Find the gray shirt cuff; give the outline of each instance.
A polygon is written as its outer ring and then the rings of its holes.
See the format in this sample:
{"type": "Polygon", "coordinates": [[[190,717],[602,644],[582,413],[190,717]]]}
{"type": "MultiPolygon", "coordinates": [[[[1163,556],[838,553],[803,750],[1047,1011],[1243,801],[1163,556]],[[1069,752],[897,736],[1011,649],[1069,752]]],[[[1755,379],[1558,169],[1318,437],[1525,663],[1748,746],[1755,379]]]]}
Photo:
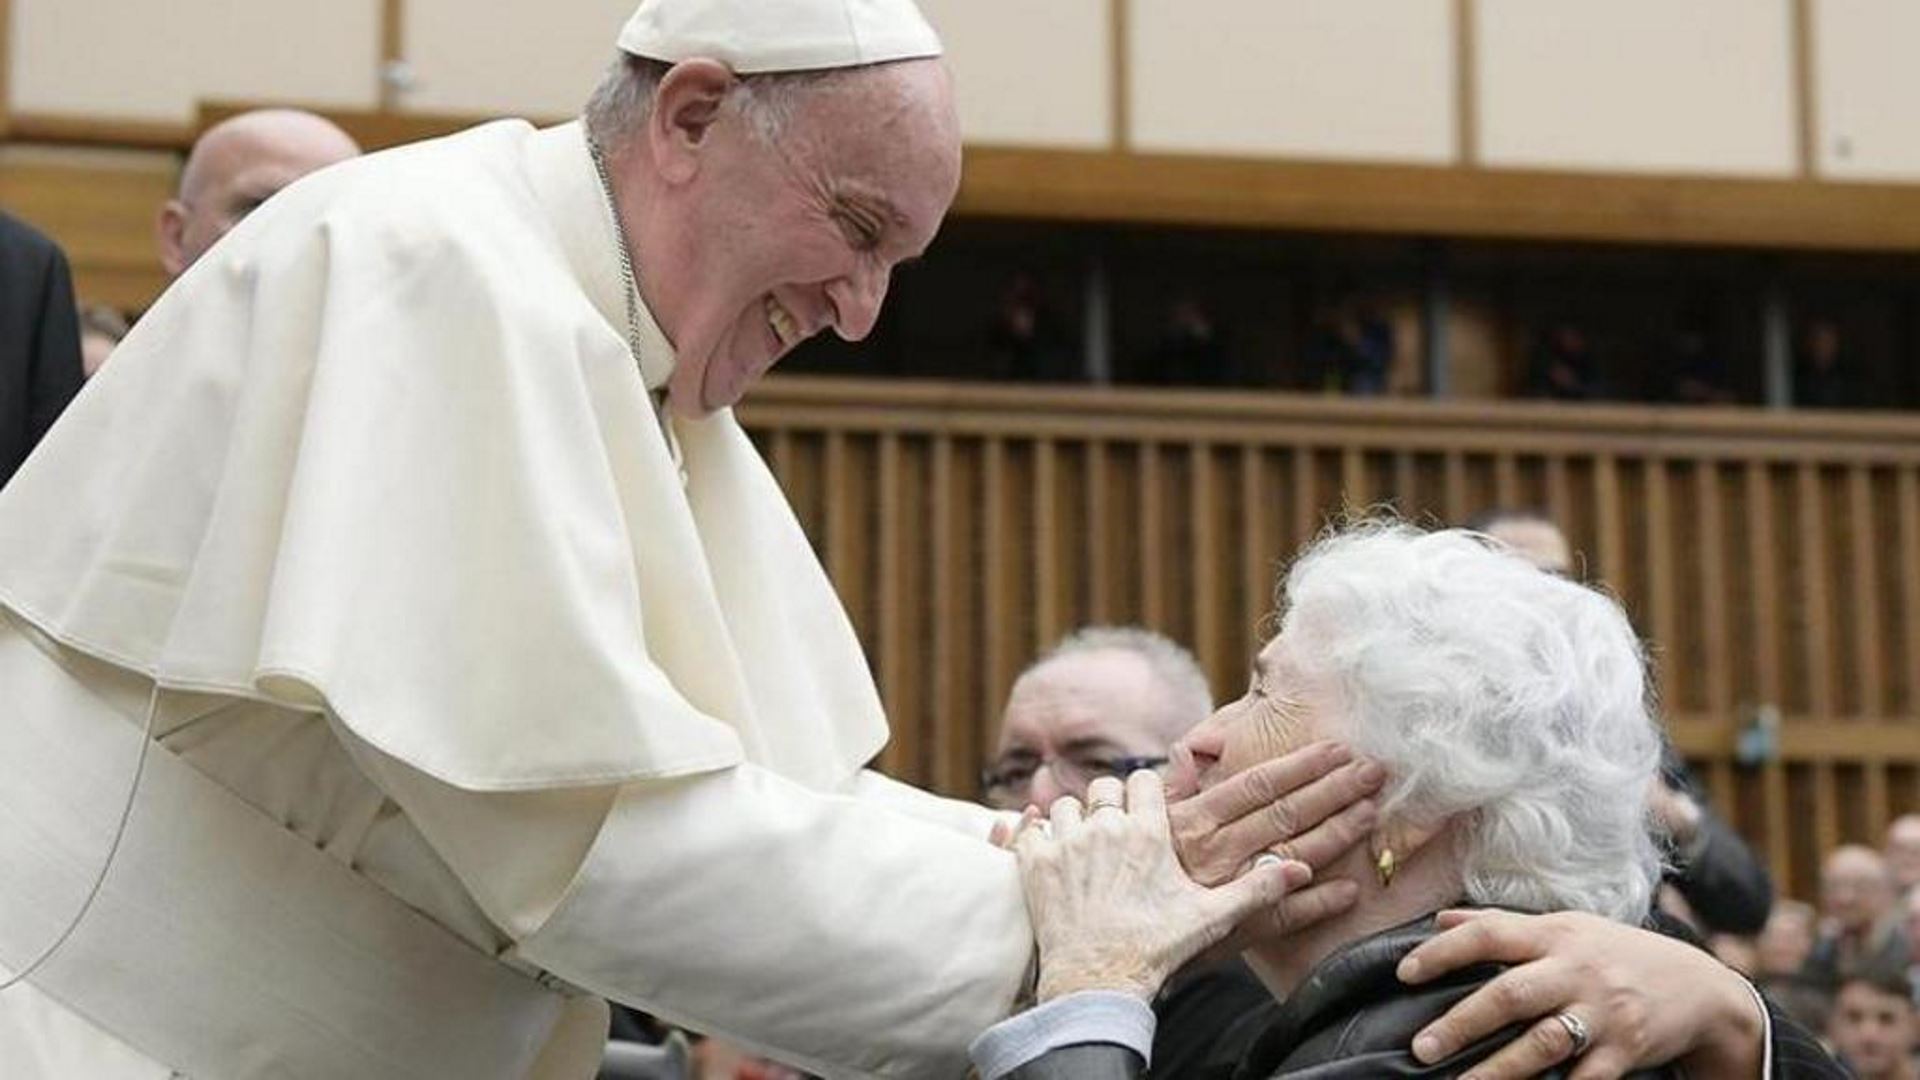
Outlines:
{"type": "Polygon", "coordinates": [[[1114,991],[1089,990],[1070,994],[1018,1014],[987,1029],[971,1045],[968,1052],[982,1080],[995,1080],[1052,1050],[1068,1046],[1095,1043],[1116,1045],[1132,1050],[1149,1066],[1156,1019],[1150,1007],[1133,995],[1114,991]]]}

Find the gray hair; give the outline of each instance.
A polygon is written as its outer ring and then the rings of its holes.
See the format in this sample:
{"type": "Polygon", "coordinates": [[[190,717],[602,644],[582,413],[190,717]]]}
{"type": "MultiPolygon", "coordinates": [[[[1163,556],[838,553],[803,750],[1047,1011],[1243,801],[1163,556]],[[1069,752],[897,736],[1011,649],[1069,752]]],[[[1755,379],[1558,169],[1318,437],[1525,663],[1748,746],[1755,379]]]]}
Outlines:
{"type": "Polygon", "coordinates": [[[1021,679],[1062,658],[1098,652],[1115,651],[1136,655],[1146,666],[1163,693],[1156,725],[1171,741],[1206,719],[1214,707],[1208,680],[1191,653],[1164,635],[1138,626],[1094,625],[1082,628],[1064,637],[1021,673],[1021,679]]]}
{"type": "Polygon", "coordinates": [[[1602,593],[1532,567],[1462,530],[1428,532],[1387,520],[1367,522],[1322,538],[1294,563],[1285,580],[1281,631],[1303,676],[1332,690],[1355,749],[1383,763],[1390,776],[1380,811],[1430,825],[1462,814],[1461,851],[1465,892],[1473,902],[1539,910],[1581,909],[1631,923],[1645,917],[1661,863],[1645,809],[1663,745],[1650,703],[1643,648],[1619,605],[1602,593]]]}
{"type": "MultiPolygon", "coordinates": [[[[622,52],[610,63],[584,110],[584,123],[589,134],[601,147],[612,148],[622,145],[645,126],[657,88],[673,64],[622,52]]],[[[760,137],[770,142],[782,136],[804,97],[858,69],[832,69],[826,70],[740,75],[722,105],[737,112],[760,137]]]]}

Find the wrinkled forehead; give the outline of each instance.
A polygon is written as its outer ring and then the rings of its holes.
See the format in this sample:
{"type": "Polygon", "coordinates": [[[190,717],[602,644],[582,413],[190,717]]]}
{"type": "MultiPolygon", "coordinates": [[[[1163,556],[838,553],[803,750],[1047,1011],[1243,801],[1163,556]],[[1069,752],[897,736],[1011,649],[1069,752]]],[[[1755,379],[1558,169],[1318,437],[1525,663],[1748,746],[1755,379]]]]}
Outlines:
{"type": "Polygon", "coordinates": [[[1000,741],[1001,747],[1062,747],[1076,743],[1103,741],[1130,751],[1156,752],[1165,748],[1165,740],[1155,734],[1157,711],[1165,705],[1146,665],[1130,654],[1098,652],[1061,657],[1025,674],[1010,692],[1000,741]]]}
{"type": "Polygon", "coordinates": [[[812,159],[829,182],[859,186],[888,199],[917,226],[935,227],[957,191],[961,155],[959,134],[943,69],[934,61],[912,61],[853,72],[809,94],[795,114],[791,133],[797,153],[812,159]]]}

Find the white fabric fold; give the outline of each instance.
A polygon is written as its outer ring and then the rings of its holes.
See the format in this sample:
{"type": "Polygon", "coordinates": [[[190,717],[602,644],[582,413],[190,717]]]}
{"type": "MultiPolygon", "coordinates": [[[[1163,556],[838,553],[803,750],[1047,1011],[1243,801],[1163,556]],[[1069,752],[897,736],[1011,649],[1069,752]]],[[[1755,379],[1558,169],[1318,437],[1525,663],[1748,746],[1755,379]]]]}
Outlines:
{"type": "Polygon", "coordinates": [[[476,790],[533,789],[685,774],[751,760],[814,787],[839,787],[885,742],[885,722],[855,636],[817,560],[765,467],[730,414],[675,425],[687,459],[684,489],[628,347],[611,223],[580,130],[504,122],[323,171],[280,194],[201,260],[148,314],[0,498],[0,601],[63,642],[173,686],[327,708],[374,746],[452,784],[476,790]]]}
{"type": "Polygon", "coordinates": [[[983,842],[851,796],[807,791],[765,770],[747,765],[713,774],[624,786],[584,865],[547,923],[518,945],[518,956],[576,985],[827,1076],[954,1077],[965,1073],[967,1041],[1007,1013],[1019,991],[1032,944],[1013,856],[983,842]],[[713,912],[725,910],[724,930],[689,935],[689,927],[719,928],[713,912]]]}

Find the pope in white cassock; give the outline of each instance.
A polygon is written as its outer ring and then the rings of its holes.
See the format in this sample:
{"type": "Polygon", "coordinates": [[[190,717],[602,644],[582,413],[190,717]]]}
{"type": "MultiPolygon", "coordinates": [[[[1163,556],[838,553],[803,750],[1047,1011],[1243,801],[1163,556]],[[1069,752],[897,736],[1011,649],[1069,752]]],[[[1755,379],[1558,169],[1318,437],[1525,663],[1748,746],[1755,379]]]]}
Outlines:
{"type": "MultiPolygon", "coordinates": [[[[1033,950],[1013,859],[986,842],[990,815],[863,772],[887,732],[856,638],[802,531],[727,406],[795,343],[826,328],[857,339],[873,324],[893,265],[927,247],[959,183],[959,140],[937,39],[907,0],[645,0],[618,39],[625,53],[579,122],[541,131],[512,120],[329,168],[279,194],[193,267],[152,309],[0,498],[0,965],[28,978],[0,994],[0,1054],[6,1076],[575,1077],[593,1074],[613,997],[833,1076],[959,1075],[968,1039],[1011,1009],[1033,950]]],[[[1236,867],[1258,847],[1218,852],[1236,867]]]]}

